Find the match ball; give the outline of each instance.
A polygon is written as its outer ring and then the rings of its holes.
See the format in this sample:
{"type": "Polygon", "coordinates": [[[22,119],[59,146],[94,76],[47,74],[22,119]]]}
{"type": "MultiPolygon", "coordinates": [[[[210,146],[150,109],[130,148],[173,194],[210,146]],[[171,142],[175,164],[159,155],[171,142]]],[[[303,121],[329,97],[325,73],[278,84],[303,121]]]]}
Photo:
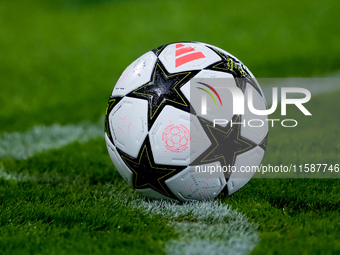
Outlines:
{"type": "Polygon", "coordinates": [[[267,147],[268,133],[268,123],[265,115],[256,115],[247,108],[250,94],[253,107],[259,110],[266,110],[267,106],[262,90],[254,76],[243,63],[234,56],[218,47],[198,42],[179,42],[163,45],[148,52],[137,59],[124,70],[114,87],[108,102],[105,119],[105,139],[109,154],[116,169],[125,181],[136,190],[148,198],[185,201],[202,200],[212,200],[220,194],[231,195],[245,185],[254,175],[253,169],[260,165],[267,147]]]}

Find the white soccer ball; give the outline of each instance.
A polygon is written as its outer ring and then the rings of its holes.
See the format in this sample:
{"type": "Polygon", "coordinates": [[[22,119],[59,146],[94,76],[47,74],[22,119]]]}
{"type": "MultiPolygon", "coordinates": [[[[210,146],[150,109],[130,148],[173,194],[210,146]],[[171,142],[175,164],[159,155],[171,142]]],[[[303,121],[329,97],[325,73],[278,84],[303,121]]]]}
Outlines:
{"type": "Polygon", "coordinates": [[[264,115],[259,116],[252,113],[245,104],[243,112],[235,115],[234,92],[240,93],[245,103],[248,99],[251,94],[253,106],[258,110],[266,110],[267,106],[262,90],[252,73],[234,55],[214,46],[197,42],[179,42],[161,46],[144,54],[127,67],[118,80],[113,89],[107,106],[105,122],[105,137],[108,151],[115,167],[127,183],[148,198],[187,201],[213,199],[222,192],[231,195],[247,183],[255,172],[250,170],[260,165],[265,152],[268,136],[268,124],[264,115]]]}

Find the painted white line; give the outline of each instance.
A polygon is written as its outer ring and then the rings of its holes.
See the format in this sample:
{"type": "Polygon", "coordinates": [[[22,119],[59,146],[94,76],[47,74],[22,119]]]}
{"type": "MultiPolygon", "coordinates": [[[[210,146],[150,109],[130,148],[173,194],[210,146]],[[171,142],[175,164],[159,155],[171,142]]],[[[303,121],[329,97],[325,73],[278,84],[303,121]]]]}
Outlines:
{"type": "Polygon", "coordinates": [[[0,158],[9,157],[7,158],[21,159],[25,159],[37,153],[54,149],[58,149],[74,142],[78,142],[83,143],[95,138],[104,137],[103,121],[101,119],[100,123],[95,123],[95,124],[87,122],[80,123],[76,125],[67,125],[63,126],[56,124],[49,126],[36,126],[25,132],[17,132],[0,134],[0,158]]]}
{"type": "Polygon", "coordinates": [[[118,201],[125,205],[133,207],[136,211],[141,212],[146,215],[151,215],[155,218],[162,218],[168,221],[168,225],[173,228],[178,235],[178,239],[169,240],[165,245],[165,251],[167,255],[186,254],[204,255],[231,254],[235,255],[249,254],[260,241],[257,231],[257,225],[249,220],[245,215],[233,209],[228,205],[224,205],[217,201],[191,202],[182,204],[171,201],[164,201],[158,200],[149,201],[143,198],[139,193],[129,191],[131,190],[121,183],[115,185],[112,189],[112,196],[121,198],[118,201]]]}
{"type": "Polygon", "coordinates": [[[6,180],[13,180],[17,182],[20,181],[24,180],[28,180],[29,178],[30,177],[22,174],[23,173],[16,174],[18,173],[13,173],[13,174],[6,172],[5,168],[4,168],[3,164],[0,164],[0,178],[2,178],[6,180]]]}
{"type": "Polygon", "coordinates": [[[219,201],[201,202],[195,202],[184,204],[178,204],[173,202],[161,201],[157,201],[147,202],[143,200],[138,202],[137,208],[141,210],[147,215],[151,214],[164,216],[169,222],[169,226],[173,227],[178,234],[179,240],[171,240],[167,242],[165,248],[166,254],[210,254],[214,255],[221,254],[249,254],[252,250],[259,242],[259,238],[256,231],[257,227],[254,223],[250,222],[248,218],[243,214],[238,212],[227,205],[222,205],[219,201]]]}

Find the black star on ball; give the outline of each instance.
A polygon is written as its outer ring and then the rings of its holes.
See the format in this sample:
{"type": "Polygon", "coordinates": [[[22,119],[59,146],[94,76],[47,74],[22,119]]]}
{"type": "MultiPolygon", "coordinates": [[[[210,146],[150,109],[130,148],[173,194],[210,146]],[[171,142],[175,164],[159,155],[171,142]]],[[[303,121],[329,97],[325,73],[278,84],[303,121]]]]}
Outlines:
{"type": "Polygon", "coordinates": [[[192,162],[191,166],[197,165],[206,164],[214,162],[219,161],[222,166],[230,167],[234,165],[236,157],[240,154],[250,150],[257,146],[255,143],[245,138],[240,135],[240,131],[242,124],[234,124],[240,122],[241,118],[239,115],[235,115],[232,120],[233,124],[231,126],[231,121],[224,127],[217,125],[214,127],[212,123],[202,118],[198,117],[206,134],[207,134],[210,141],[212,143],[210,147],[205,150],[199,157],[192,162]]]}
{"type": "Polygon", "coordinates": [[[149,119],[148,123],[150,128],[157,117],[160,113],[163,108],[167,105],[171,105],[181,110],[188,112],[190,112],[190,104],[180,90],[181,86],[187,83],[198,71],[191,71],[171,74],[166,71],[165,67],[162,66],[160,62],[157,62],[151,77],[151,81],[128,94],[129,97],[141,98],[149,100],[149,119]]]}
{"type": "Polygon", "coordinates": [[[139,189],[151,188],[157,191],[166,196],[176,198],[165,184],[165,180],[183,170],[186,166],[167,166],[156,164],[152,156],[152,152],[148,141],[142,147],[138,156],[136,159],[133,158],[120,151],[119,152],[123,160],[128,167],[134,172],[133,183],[134,188],[139,189]]]}

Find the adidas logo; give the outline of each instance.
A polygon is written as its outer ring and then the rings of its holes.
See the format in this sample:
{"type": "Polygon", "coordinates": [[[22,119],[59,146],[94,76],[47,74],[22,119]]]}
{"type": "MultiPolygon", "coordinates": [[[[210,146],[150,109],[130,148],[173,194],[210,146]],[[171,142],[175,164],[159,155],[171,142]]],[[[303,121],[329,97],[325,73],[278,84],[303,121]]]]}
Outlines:
{"type": "Polygon", "coordinates": [[[176,44],[175,59],[175,66],[176,68],[182,65],[187,63],[198,59],[205,58],[205,56],[202,52],[198,51],[196,51],[193,47],[189,46],[186,46],[182,44],[176,44]]]}

